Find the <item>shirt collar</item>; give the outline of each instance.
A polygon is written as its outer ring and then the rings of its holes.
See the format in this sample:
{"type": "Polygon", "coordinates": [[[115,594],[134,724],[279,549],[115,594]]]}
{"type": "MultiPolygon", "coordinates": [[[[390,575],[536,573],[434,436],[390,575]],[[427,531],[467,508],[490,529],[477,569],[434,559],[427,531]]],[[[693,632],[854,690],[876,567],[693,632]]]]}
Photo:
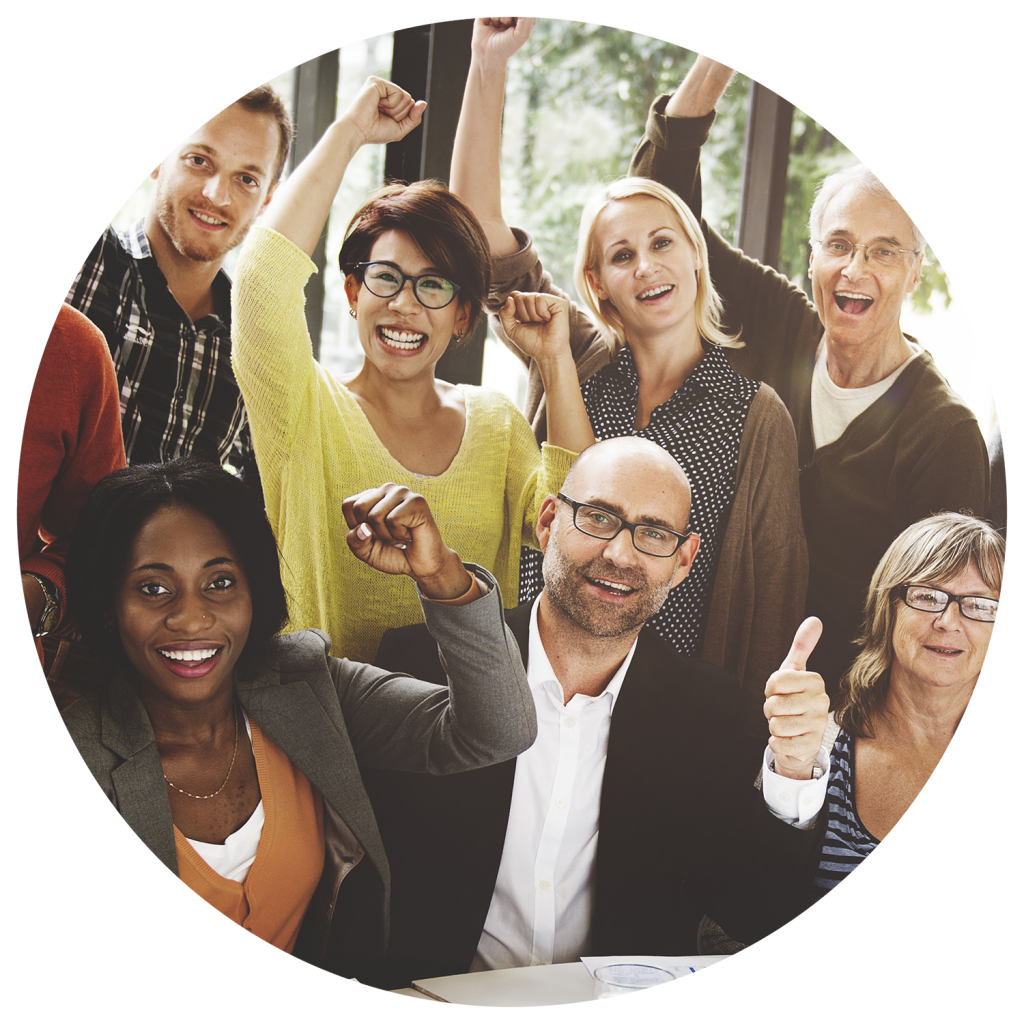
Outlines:
{"type": "MultiPolygon", "coordinates": [[[[704,356],[681,386],[664,404],[668,406],[693,392],[702,392],[725,398],[735,397],[737,375],[720,347],[702,340],[704,356]]],[[[623,387],[635,393],[639,386],[639,377],[630,347],[625,345],[610,366],[610,371],[623,387]]]]}
{"type": "MultiPolygon", "coordinates": [[[[147,235],[144,228],[145,219],[141,218],[125,231],[117,232],[123,248],[136,260],[155,258],[147,235]]],[[[221,267],[212,284],[215,301],[215,312],[210,316],[226,324],[230,324],[231,280],[221,267]]]]}
{"type": "Polygon", "coordinates": [[[124,231],[119,233],[122,244],[127,252],[135,259],[153,258],[153,253],[144,229],[144,217],[124,231]]]}
{"type": "MultiPolygon", "coordinates": [[[[539,599],[534,602],[530,615],[527,671],[528,681],[531,691],[542,689],[548,680],[558,682],[539,634],[538,621],[539,599]]],[[[594,699],[602,699],[607,695],[610,702],[609,714],[612,709],[632,660],[636,649],[638,636],[631,646],[625,658],[601,694],[594,699]]]]}

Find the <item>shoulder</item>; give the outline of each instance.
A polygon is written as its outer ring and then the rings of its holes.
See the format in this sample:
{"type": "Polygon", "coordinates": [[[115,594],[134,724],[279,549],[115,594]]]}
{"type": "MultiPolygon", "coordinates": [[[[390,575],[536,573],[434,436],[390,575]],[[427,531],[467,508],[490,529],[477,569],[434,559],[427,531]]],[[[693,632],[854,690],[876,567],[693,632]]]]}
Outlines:
{"type": "Polygon", "coordinates": [[[779,395],[771,386],[762,382],[751,402],[743,434],[743,441],[747,442],[749,438],[759,435],[766,441],[771,439],[775,432],[780,430],[793,437],[795,444],[795,430],[791,415],[779,395]]]}
{"type": "Polygon", "coordinates": [[[311,666],[324,664],[331,647],[331,641],[325,633],[315,628],[274,636],[258,655],[258,660],[283,674],[302,670],[311,666]]]}
{"type": "Polygon", "coordinates": [[[87,316],[65,302],[61,307],[51,332],[47,347],[48,351],[52,347],[61,352],[63,358],[79,367],[87,367],[92,366],[103,370],[110,362],[110,354],[103,333],[87,316]]]}
{"type": "Polygon", "coordinates": [[[475,415],[481,425],[492,426],[497,423],[505,427],[522,426],[529,432],[529,425],[525,417],[510,398],[501,392],[473,385],[462,384],[459,388],[465,397],[467,414],[475,415]]]}
{"type": "MultiPolygon", "coordinates": [[[[944,415],[952,419],[958,418],[975,420],[974,414],[963,400],[952,388],[937,366],[932,356],[927,350],[923,350],[914,362],[917,364],[913,386],[909,396],[909,402],[926,408],[934,415],[944,415]]],[[[905,372],[914,369],[913,362],[905,372]]]]}
{"type": "Polygon", "coordinates": [[[61,714],[65,725],[77,744],[99,741],[101,716],[99,695],[94,694],[76,701],[64,709],[61,714]]]}

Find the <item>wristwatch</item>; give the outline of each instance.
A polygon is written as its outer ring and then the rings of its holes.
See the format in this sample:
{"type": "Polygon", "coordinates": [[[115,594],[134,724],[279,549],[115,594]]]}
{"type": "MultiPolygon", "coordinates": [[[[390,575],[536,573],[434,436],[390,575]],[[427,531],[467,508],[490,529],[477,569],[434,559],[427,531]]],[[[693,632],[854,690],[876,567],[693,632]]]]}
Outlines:
{"type": "MultiPolygon", "coordinates": [[[[812,774],[811,779],[815,780],[819,779],[823,776],[824,772],[823,768],[816,761],[812,767],[812,774]]],[[[775,773],[775,758],[773,758],[769,765],[769,770],[775,773]]]]}
{"type": "Polygon", "coordinates": [[[44,637],[54,629],[60,616],[59,594],[53,582],[34,572],[23,572],[22,575],[30,576],[38,582],[45,596],[45,603],[44,608],[33,631],[35,637],[44,637]]]}

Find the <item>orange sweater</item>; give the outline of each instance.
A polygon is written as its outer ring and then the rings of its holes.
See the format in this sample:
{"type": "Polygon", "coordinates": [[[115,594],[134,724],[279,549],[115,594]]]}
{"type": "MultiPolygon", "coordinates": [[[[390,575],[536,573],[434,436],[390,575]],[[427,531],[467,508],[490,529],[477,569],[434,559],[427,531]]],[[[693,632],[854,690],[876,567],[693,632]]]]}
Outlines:
{"type": "Polygon", "coordinates": [[[321,876],[324,860],[323,798],[270,738],[250,719],[252,745],[263,802],[265,819],[256,857],[243,884],[225,878],[214,871],[175,826],[174,831],[180,877],[192,889],[229,918],[279,948],[291,953],[307,908],[321,876]]]}

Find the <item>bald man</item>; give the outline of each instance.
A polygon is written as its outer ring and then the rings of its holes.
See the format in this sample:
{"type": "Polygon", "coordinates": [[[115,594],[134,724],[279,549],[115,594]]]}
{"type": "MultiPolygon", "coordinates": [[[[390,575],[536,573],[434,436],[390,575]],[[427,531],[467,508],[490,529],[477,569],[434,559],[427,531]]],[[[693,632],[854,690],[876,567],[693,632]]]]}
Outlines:
{"type": "MultiPolygon", "coordinates": [[[[809,834],[788,824],[809,825],[823,802],[829,761],[820,746],[828,705],[820,679],[806,692],[789,693],[787,710],[771,720],[777,773],[766,771],[763,798],[740,754],[739,684],[735,676],[705,662],[678,654],[652,630],[642,629],[699,556],[700,538],[687,530],[691,488],[674,457],[646,439],[629,437],[604,440],[579,455],[560,493],[544,500],[538,522],[545,586],[535,603],[507,612],[507,622],[520,645],[538,715],[538,739],[528,752],[490,769],[425,780],[400,772],[363,772],[392,868],[392,926],[388,969],[382,977],[364,969],[362,979],[391,988],[413,979],[487,969],[571,961],[584,954],[696,953],[698,920],[707,912],[735,938],[750,942],[782,922],[731,884],[712,884],[729,851],[757,846],[798,859],[809,834]],[[782,807],[800,809],[784,824],[782,807]]],[[[385,635],[377,664],[444,678],[426,629],[415,625],[385,635]]],[[[342,900],[358,896],[358,871],[351,887],[342,900]]],[[[360,973],[349,963],[341,973],[360,973]]]]}

